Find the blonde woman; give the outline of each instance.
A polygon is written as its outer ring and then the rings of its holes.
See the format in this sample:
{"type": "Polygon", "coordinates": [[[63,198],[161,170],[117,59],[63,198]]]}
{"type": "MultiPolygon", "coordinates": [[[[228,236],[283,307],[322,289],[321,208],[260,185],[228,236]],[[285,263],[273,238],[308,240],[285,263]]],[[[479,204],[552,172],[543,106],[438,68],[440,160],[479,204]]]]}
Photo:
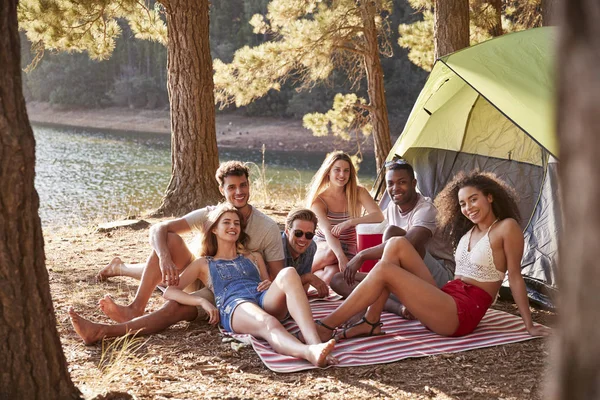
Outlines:
{"type": "Polygon", "coordinates": [[[355,226],[361,223],[375,223],[382,222],[384,217],[382,212],[367,190],[364,186],[359,185],[356,171],[349,156],[342,152],[333,152],[327,156],[322,165],[313,178],[309,187],[307,199],[307,205],[317,215],[319,223],[314,240],[318,244],[312,268],[312,272],[328,284],[336,273],[345,271],[348,262],[357,252],[356,234],[355,226]]]}

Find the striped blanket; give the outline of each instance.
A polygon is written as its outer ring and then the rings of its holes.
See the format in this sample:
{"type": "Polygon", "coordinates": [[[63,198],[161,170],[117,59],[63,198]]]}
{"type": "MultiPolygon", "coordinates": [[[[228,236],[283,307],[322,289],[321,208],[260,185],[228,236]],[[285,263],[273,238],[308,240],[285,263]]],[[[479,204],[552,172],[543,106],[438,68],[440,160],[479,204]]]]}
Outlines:
{"type": "MultiPolygon", "coordinates": [[[[387,334],[380,336],[342,340],[337,343],[333,353],[339,360],[338,367],[361,366],[394,362],[402,359],[457,352],[500,345],[533,339],[525,329],[521,318],[501,311],[490,309],[474,332],[466,336],[458,338],[444,337],[431,332],[417,321],[409,321],[387,312],[382,313],[383,330],[387,334]]],[[[307,361],[275,353],[267,342],[248,335],[232,334],[232,337],[244,343],[250,344],[267,367],[273,371],[281,373],[288,373],[317,368],[307,361]]],[[[323,318],[337,308],[341,301],[315,301],[310,304],[315,319],[323,318]]],[[[298,326],[290,319],[283,324],[292,333],[298,331],[298,326]]]]}

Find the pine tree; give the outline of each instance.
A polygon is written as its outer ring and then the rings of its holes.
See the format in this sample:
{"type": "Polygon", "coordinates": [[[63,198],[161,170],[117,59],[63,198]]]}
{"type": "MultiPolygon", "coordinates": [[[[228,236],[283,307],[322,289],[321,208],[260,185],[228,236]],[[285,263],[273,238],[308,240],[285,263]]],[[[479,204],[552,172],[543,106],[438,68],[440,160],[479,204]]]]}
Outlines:
{"type": "Polygon", "coordinates": [[[218,153],[216,141],[213,72],[208,33],[209,25],[209,0],[162,0],[149,9],[144,2],[133,0],[22,0],[19,9],[19,20],[28,37],[38,49],[54,49],[62,51],[85,51],[94,59],[104,59],[109,57],[114,49],[116,39],[122,31],[116,20],[124,17],[137,38],[158,41],[167,45],[168,59],[168,83],[171,117],[172,176],[162,204],[157,211],[156,215],[179,215],[208,204],[214,204],[221,198],[214,173],[218,166],[218,153]],[[166,24],[162,17],[163,13],[166,18],[166,24]]]}
{"type": "Polygon", "coordinates": [[[0,4],[0,188],[0,274],[2,285],[0,292],[0,383],[0,399],[72,399],[81,398],[81,394],[71,381],[56,327],[56,319],[51,298],[48,273],[45,266],[44,243],[39,215],[39,198],[34,187],[35,165],[35,141],[28,117],[22,92],[20,46],[17,19],[17,0],[2,0],[0,4]]]}
{"type": "MultiPolygon", "coordinates": [[[[540,9],[541,0],[503,0],[476,0],[469,0],[469,45],[475,44],[503,34],[503,33],[524,30],[541,24],[542,15],[540,9]],[[504,15],[501,13],[504,6],[504,15]]],[[[434,0],[408,0],[412,8],[422,14],[422,20],[407,24],[400,24],[398,28],[400,35],[398,42],[400,46],[409,50],[408,58],[416,65],[430,72],[436,58],[434,54],[434,0]]],[[[446,23],[441,19],[441,27],[447,27],[446,23]]],[[[442,5],[450,4],[443,0],[442,5]]],[[[545,0],[549,2],[556,0],[545,0]]]]}
{"type": "Polygon", "coordinates": [[[318,135],[333,133],[347,138],[349,134],[361,131],[364,135],[374,134],[375,154],[378,166],[382,165],[391,147],[391,142],[386,98],[380,56],[391,56],[389,15],[392,11],[392,2],[388,0],[360,1],[343,0],[327,1],[310,0],[301,2],[288,0],[271,0],[266,17],[257,13],[251,20],[255,33],[266,35],[270,40],[253,47],[243,47],[236,52],[233,61],[227,64],[215,59],[215,77],[216,99],[223,106],[234,102],[238,106],[245,105],[265,95],[270,90],[279,90],[285,81],[292,81],[301,89],[309,89],[319,82],[329,80],[335,70],[343,70],[356,86],[366,77],[368,101],[354,94],[336,95],[332,109],[325,114],[317,113],[305,115],[304,124],[318,135]]]}

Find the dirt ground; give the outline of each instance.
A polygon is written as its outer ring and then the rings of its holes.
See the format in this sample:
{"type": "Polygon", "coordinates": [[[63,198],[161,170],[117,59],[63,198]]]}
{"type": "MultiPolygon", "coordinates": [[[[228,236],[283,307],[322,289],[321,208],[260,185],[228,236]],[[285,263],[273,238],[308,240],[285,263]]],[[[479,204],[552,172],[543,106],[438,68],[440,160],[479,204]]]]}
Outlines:
{"type": "MultiPolygon", "coordinates": [[[[460,353],[406,360],[390,364],[348,368],[335,368],[288,374],[277,374],[267,369],[250,347],[240,347],[225,341],[216,328],[199,323],[179,323],[160,334],[123,341],[108,340],[101,344],[86,347],[73,330],[66,312],[70,304],[84,316],[98,322],[110,322],[97,307],[97,301],[108,292],[119,302],[126,303],[133,298],[138,283],[130,278],[112,278],[104,283],[96,283],[95,274],[115,256],[120,255],[127,262],[143,262],[148,254],[148,229],[135,231],[123,229],[107,233],[96,233],[93,228],[68,229],[45,227],[45,247],[51,287],[60,335],[72,378],[87,398],[184,399],[242,399],[263,398],[340,399],[380,398],[401,399],[542,399],[549,341],[538,339],[520,343],[460,353]]],[[[552,326],[557,316],[547,311],[532,309],[534,321],[552,326]]],[[[148,311],[159,308],[163,301],[158,290],[149,302],[148,311]]],[[[493,307],[517,314],[515,304],[500,302],[493,307]]],[[[268,211],[280,224],[288,210],[268,211]]]]}

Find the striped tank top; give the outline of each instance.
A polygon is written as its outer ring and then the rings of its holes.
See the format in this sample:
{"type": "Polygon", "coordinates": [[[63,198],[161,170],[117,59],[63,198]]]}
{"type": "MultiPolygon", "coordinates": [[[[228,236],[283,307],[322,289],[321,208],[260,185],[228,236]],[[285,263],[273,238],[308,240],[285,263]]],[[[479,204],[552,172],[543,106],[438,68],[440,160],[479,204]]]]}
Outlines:
{"type": "MultiPolygon", "coordinates": [[[[339,238],[342,248],[348,259],[352,258],[357,252],[357,236],[355,227],[352,227],[341,232],[339,238]]],[[[331,226],[332,227],[350,219],[350,215],[347,211],[341,212],[334,212],[330,211],[325,201],[318,195],[318,199],[322,201],[325,205],[327,218],[331,226]]],[[[327,240],[318,225],[317,227],[314,239],[316,242],[327,240]]]]}

